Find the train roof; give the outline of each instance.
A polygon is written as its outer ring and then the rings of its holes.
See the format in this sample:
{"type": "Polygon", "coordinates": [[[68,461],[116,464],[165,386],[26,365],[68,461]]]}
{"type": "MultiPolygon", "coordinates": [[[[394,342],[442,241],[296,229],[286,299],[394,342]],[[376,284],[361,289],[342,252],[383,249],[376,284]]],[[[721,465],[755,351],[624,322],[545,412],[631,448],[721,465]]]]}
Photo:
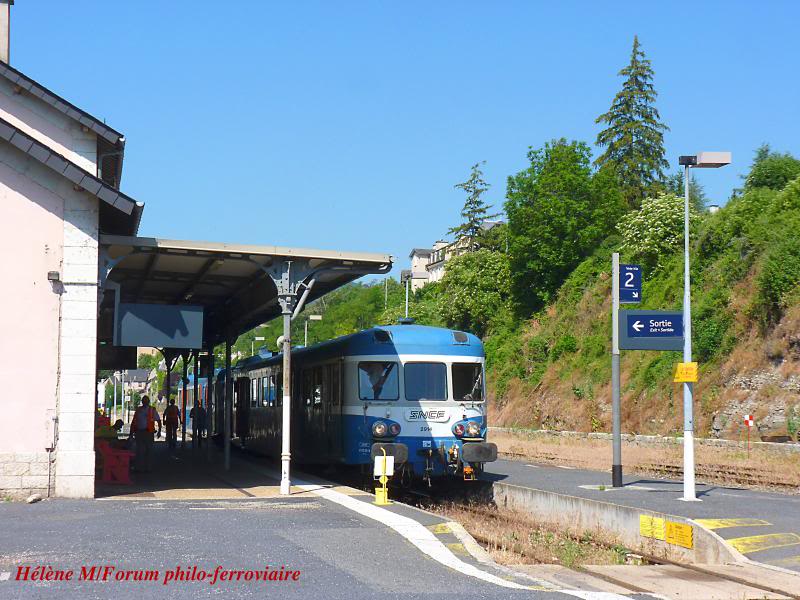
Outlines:
{"type": "MultiPolygon", "coordinates": [[[[429,326],[403,324],[405,325],[380,326],[330,340],[308,347],[300,347],[292,350],[292,358],[322,360],[342,355],[356,355],[360,356],[379,355],[419,354],[434,355],[450,355],[470,357],[484,357],[483,344],[477,336],[465,332],[429,326]]],[[[259,355],[243,359],[236,364],[233,370],[247,370],[282,362],[282,352],[271,356],[259,355]]]]}

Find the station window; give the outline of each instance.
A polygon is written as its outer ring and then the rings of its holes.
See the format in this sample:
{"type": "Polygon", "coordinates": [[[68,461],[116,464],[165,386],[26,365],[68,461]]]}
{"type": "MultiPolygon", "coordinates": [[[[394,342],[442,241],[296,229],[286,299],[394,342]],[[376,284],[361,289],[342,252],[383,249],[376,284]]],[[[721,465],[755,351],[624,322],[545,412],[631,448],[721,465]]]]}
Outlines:
{"type": "Polygon", "coordinates": [[[477,363],[454,363],[452,366],[452,373],[454,400],[475,401],[483,401],[483,374],[482,365],[477,363]]]}
{"type": "Polygon", "coordinates": [[[369,362],[360,362],[358,366],[359,374],[359,394],[361,400],[375,401],[386,400],[399,400],[399,390],[397,368],[397,363],[385,361],[371,361],[369,362]]]}
{"type": "Polygon", "coordinates": [[[438,401],[447,399],[447,371],[445,363],[421,362],[415,363],[406,363],[404,368],[405,376],[405,393],[406,399],[411,401],[426,400],[438,401]]]}

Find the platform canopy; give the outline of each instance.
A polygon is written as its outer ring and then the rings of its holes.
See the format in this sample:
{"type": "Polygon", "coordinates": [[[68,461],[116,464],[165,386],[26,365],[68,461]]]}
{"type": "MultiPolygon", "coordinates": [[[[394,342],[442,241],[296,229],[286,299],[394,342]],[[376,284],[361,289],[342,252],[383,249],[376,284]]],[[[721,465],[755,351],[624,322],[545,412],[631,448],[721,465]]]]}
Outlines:
{"type": "Polygon", "coordinates": [[[169,240],[140,237],[100,235],[100,284],[103,291],[98,326],[98,342],[102,345],[113,345],[115,315],[120,303],[200,306],[203,310],[203,348],[208,349],[228,339],[232,339],[260,324],[279,316],[286,307],[295,310],[298,303],[310,302],[337,288],[368,274],[383,274],[391,270],[392,260],[390,255],[313,249],[169,240]]]}

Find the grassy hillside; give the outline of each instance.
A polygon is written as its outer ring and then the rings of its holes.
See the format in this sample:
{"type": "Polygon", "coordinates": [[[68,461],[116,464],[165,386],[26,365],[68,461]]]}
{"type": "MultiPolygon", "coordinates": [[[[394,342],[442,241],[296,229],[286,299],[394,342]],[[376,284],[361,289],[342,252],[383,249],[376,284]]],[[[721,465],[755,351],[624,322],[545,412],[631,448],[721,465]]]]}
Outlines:
{"type": "MultiPolygon", "coordinates": [[[[699,217],[692,247],[694,353],[701,366],[697,393],[697,431],[702,435],[739,436],[741,414],[754,412],[764,431],[797,433],[800,394],[800,178],[779,191],[766,188],[750,188],[717,213],[699,217]]],[[[486,340],[490,376],[495,398],[495,420],[507,425],[586,430],[609,430],[610,422],[611,253],[622,241],[615,237],[608,240],[568,276],[554,303],[517,329],[496,332],[486,340]]],[[[641,433],[668,433],[682,430],[682,398],[679,384],[671,383],[673,364],[680,361],[680,353],[622,351],[623,419],[625,431],[641,433]]],[[[680,310],[682,294],[682,253],[677,249],[645,269],[642,308],[680,310]]],[[[635,262],[643,257],[629,254],[621,259],[635,262]]]]}

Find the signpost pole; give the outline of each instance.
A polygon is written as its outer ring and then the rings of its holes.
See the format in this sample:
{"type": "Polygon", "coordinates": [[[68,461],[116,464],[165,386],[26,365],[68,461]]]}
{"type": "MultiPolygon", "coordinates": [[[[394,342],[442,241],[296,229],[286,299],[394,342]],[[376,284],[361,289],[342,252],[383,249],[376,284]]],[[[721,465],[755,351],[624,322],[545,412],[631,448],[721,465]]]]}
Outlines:
{"type": "MultiPolygon", "coordinates": [[[[682,501],[696,501],[695,480],[694,444],[693,431],[693,382],[684,382],[683,386],[684,414],[684,455],[683,459],[684,472],[683,495],[682,501]]],[[[691,328],[690,265],[689,252],[689,172],[690,167],[687,163],[685,167],[684,186],[684,285],[683,314],[684,343],[683,348],[683,363],[692,363],[691,328]]]]}
{"type": "Polygon", "coordinates": [[[612,258],[612,379],[612,438],[613,442],[612,487],[622,487],[621,433],[620,382],[620,359],[618,322],[620,305],[619,296],[619,253],[613,253],[612,258]]]}

